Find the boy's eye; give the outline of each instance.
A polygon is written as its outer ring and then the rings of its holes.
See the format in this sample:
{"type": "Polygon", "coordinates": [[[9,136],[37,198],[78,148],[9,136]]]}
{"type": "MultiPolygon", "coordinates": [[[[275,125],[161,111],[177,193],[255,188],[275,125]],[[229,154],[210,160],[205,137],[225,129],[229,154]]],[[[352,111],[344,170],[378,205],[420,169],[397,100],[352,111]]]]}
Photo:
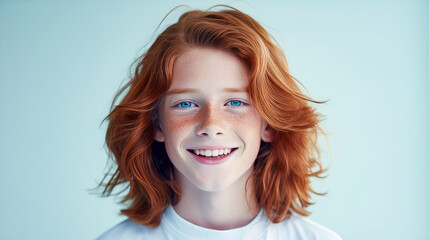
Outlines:
{"type": "Polygon", "coordinates": [[[186,108],[193,107],[197,106],[193,103],[191,102],[182,102],[177,105],[178,106],[182,108],[186,108]]]}
{"type": "Polygon", "coordinates": [[[233,106],[241,106],[245,104],[241,101],[237,100],[233,100],[229,102],[228,101],[228,105],[233,106]]]}

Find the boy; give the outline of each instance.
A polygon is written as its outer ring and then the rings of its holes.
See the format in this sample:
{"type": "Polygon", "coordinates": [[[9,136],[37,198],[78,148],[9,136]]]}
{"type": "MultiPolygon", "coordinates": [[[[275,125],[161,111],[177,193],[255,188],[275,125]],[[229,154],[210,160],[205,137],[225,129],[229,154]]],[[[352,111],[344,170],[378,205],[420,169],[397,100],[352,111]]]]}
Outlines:
{"type": "Polygon", "coordinates": [[[109,124],[106,137],[106,142],[117,163],[117,169],[106,185],[104,193],[109,195],[116,186],[124,183],[129,185],[129,191],[123,200],[131,204],[121,212],[130,218],[114,227],[98,239],[320,239],[341,239],[334,232],[304,217],[309,214],[305,209],[310,204],[310,177],[318,177],[324,171],[315,156],[317,152],[316,138],[319,128],[319,116],[308,103],[311,99],[304,95],[288,72],[284,54],[272,41],[270,36],[254,19],[235,9],[217,12],[203,11],[191,11],[182,15],[177,23],[170,26],[160,35],[140,60],[134,77],[117,95],[129,88],[127,94],[108,116],[109,124]]]}

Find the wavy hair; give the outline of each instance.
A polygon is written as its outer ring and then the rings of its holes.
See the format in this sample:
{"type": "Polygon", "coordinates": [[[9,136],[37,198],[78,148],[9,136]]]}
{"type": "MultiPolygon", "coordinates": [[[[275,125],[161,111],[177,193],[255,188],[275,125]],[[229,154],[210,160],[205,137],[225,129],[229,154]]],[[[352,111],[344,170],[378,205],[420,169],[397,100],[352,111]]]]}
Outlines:
{"type": "Polygon", "coordinates": [[[212,48],[232,53],[247,65],[250,73],[249,84],[249,94],[260,115],[272,129],[274,137],[271,143],[262,142],[254,167],[251,179],[259,205],[264,209],[272,222],[279,222],[289,217],[292,210],[302,215],[310,215],[306,209],[310,204],[310,194],[315,192],[310,185],[310,177],[320,177],[324,171],[319,160],[319,150],[317,144],[320,116],[309,103],[317,103],[302,93],[298,85],[298,81],[289,74],[285,55],[273,38],[257,21],[237,9],[223,5],[229,9],[218,11],[189,11],[183,14],[176,23],[165,29],[143,55],[138,59],[135,71],[130,81],[115,96],[110,113],[104,120],[108,121],[106,144],[116,164],[114,173],[105,175],[102,182],[104,188],[103,195],[111,195],[113,190],[120,185],[125,185],[128,191],[121,201],[129,207],[120,211],[139,224],[155,227],[160,224],[162,212],[170,205],[175,205],[180,199],[181,191],[174,178],[174,167],[168,157],[163,143],[154,141],[154,130],[156,126],[156,114],[160,99],[168,90],[172,80],[173,66],[175,59],[191,48],[212,48]],[[127,92],[119,103],[113,106],[123,92],[127,92]]]}

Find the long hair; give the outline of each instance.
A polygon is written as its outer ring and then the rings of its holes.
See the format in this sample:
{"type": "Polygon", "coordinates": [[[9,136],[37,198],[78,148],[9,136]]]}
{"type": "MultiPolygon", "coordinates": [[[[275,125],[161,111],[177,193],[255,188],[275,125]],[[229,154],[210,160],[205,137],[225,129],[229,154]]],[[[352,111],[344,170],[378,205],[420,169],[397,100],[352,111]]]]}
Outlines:
{"type": "Polygon", "coordinates": [[[117,93],[114,102],[122,93],[127,92],[118,105],[113,105],[110,113],[105,119],[109,122],[106,137],[106,143],[117,166],[113,174],[104,176],[109,179],[104,185],[103,195],[111,195],[113,189],[124,184],[129,188],[122,201],[128,203],[128,208],[120,211],[139,224],[155,227],[160,224],[162,212],[170,205],[175,205],[180,199],[181,191],[174,178],[174,167],[167,156],[164,144],[154,141],[154,130],[156,126],[159,100],[168,90],[172,80],[173,64],[175,59],[191,48],[211,48],[232,53],[246,64],[250,72],[249,83],[249,94],[260,115],[272,129],[275,139],[270,143],[262,142],[254,167],[251,179],[259,205],[264,209],[272,222],[279,222],[289,217],[293,211],[303,215],[310,214],[305,208],[310,205],[310,194],[315,193],[310,186],[310,177],[319,177],[324,172],[318,157],[317,135],[320,129],[318,124],[321,118],[309,104],[314,101],[302,93],[296,80],[289,74],[285,55],[268,32],[254,19],[235,8],[220,11],[189,11],[183,14],[176,23],[164,30],[144,54],[139,58],[134,74],[129,82],[117,93]]]}

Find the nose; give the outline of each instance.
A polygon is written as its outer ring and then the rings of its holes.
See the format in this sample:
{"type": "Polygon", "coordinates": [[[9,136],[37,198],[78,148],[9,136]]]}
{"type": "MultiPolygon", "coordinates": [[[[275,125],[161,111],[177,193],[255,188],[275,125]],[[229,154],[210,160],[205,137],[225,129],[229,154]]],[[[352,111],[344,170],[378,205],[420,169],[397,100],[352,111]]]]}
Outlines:
{"type": "Polygon", "coordinates": [[[206,106],[200,110],[199,117],[199,123],[196,130],[196,134],[199,136],[204,136],[213,137],[217,135],[223,135],[225,130],[224,121],[223,117],[222,116],[222,111],[210,106],[206,106]]]}

